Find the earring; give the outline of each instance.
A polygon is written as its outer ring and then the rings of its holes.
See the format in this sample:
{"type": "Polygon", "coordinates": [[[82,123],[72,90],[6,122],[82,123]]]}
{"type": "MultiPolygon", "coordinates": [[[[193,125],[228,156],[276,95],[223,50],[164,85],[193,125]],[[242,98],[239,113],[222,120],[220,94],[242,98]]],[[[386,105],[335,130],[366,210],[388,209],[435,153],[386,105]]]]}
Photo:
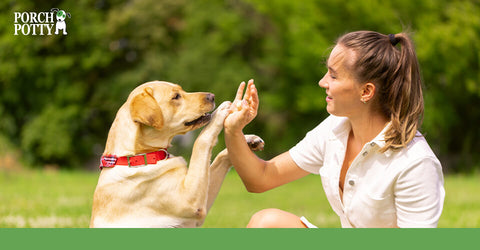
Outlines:
{"type": "Polygon", "coordinates": [[[361,103],[362,101],[365,105],[367,102],[367,101],[363,99],[361,99],[361,103]]]}

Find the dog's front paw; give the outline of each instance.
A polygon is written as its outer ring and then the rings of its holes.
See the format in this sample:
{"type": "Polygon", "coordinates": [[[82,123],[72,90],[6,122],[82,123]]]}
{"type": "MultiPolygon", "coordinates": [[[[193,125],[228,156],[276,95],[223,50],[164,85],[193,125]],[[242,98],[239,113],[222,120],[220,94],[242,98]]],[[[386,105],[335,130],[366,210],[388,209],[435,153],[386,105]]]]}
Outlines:
{"type": "Polygon", "coordinates": [[[223,103],[213,112],[212,117],[210,121],[207,125],[202,131],[198,138],[202,138],[202,140],[210,141],[209,142],[209,143],[213,143],[213,145],[215,145],[217,141],[217,137],[223,128],[223,124],[226,118],[229,114],[229,110],[230,108],[231,102],[227,101],[223,103]]]}
{"type": "Polygon", "coordinates": [[[262,151],[264,148],[265,143],[263,140],[263,139],[256,135],[245,135],[245,138],[249,147],[252,151],[262,151]]]}
{"type": "Polygon", "coordinates": [[[224,120],[225,120],[229,113],[230,105],[231,107],[231,102],[227,101],[225,101],[215,110],[212,116],[212,118],[210,122],[210,124],[214,124],[215,126],[219,126],[223,127],[224,120]]]}
{"type": "Polygon", "coordinates": [[[214,137],[218,136],[218,135],[223,128],[223,125],[224,121],[229,114],[229,110],[231,103],[232,102],[227,101],[223,103],[213,112],[212,117],[210,121],[207,125],[202,131],[201,136],[202,134],[202,137],[208,136],[209,137],[214,137]]]}

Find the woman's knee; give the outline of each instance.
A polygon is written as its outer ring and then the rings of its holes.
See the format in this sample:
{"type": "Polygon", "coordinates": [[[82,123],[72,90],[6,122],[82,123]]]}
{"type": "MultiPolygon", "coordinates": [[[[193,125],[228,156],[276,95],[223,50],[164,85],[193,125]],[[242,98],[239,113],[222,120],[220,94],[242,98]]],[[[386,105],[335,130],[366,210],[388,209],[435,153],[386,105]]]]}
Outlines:
{"type": "Polygon", "coordinates": [[[280,217],[278,209],[271,208],[269,209],[265,209],[257,212],[251,217],[250,221],[247,226],[247,227],[260,228],[264,228],[275,227],[275,226],[280,218],[278,217],[280,217]]]}
{"type": "Polygon", "coordinates": [[[304,227],[300,220],[298,216],[282,210],[273,208],[268,208],[270,209],[265,209],[260,211],[256,213],[251,217],[250,221],[247,226],[249,228],[274,228],[297,227],[304,227]]]}

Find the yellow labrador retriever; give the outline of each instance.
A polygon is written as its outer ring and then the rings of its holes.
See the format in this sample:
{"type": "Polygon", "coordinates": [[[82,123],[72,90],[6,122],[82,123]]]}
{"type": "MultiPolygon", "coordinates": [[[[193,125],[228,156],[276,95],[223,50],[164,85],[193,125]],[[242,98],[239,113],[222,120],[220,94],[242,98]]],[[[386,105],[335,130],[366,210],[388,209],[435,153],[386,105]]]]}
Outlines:
{"type": "MultiPolygon", "coordinates": [[[[215,199],[225,176],[231,166],[226,149],[219,153],[210,166],[210,162],[212,150],[223,127],[223,123],[229,111],[230,102],[225,102],[212,114],[208,114],[215,108],[214,95],[209,93],[187,93],[178,85],[166,82],[152,81],[141,85],[132,91],[126,102],[119,110],[109,132],[104,154],[101,160],[102,169],[94,195],[90,227],[197,227],[203,224],[207,213],[215,199]],[[181,157],[174,157],[166,152],[174,136],[202,127],[208,123],[195,141],[188,168],[185,160],[181,157]]],[[[263,142],[258,136],[246,136],[252,150],[263,149],[263,142]]]]}

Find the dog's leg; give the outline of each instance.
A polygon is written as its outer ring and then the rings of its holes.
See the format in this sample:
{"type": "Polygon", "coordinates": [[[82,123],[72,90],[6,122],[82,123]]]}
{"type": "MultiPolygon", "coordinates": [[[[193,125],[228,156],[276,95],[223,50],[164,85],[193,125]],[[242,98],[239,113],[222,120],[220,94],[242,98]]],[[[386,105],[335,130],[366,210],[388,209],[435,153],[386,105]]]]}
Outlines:
{"type": "Polygon", "coordinates": [[[223,123],[229,112],[230,102],[223,102],[214,113],[212,118],[208,125],[203,130],[195,141],[191,157],[188,171],[185,177],[183,185],[181,187],[181,194],[187,203],[187,209],[190,211],[184,211],[188,214],[191,214],[200,221],[203,221],[207,212],[207,196],[208,190],[209,168],[212,150],[218,139],[217,137],[223,128],[223,123]]]}
{"type": "MultiPolygon", "coordinates": [[[[226,175],[231,168],[232,165],[229,158],[227,149],[223,149],[216,157],[210,167],[209,184],[208,188],[207,211],[209,211],[215,200],[226,175]]],[[[259,136],[253,135],[245,135],[246,140],[248,145],[252,151],[259,151],[263,150],[264,146],[264,142],[259,136]]]]}
{"type": "Polygon", "coordinates": [[[209,211],[215,200],[226,175],[228,173],[232,166],[231,162],[229,158],[227,149],[224,149],[216,156],[214,160],[209,169],[210,173],[209,174],[208,197],[207,198],[207,212],[209,211]]]}

